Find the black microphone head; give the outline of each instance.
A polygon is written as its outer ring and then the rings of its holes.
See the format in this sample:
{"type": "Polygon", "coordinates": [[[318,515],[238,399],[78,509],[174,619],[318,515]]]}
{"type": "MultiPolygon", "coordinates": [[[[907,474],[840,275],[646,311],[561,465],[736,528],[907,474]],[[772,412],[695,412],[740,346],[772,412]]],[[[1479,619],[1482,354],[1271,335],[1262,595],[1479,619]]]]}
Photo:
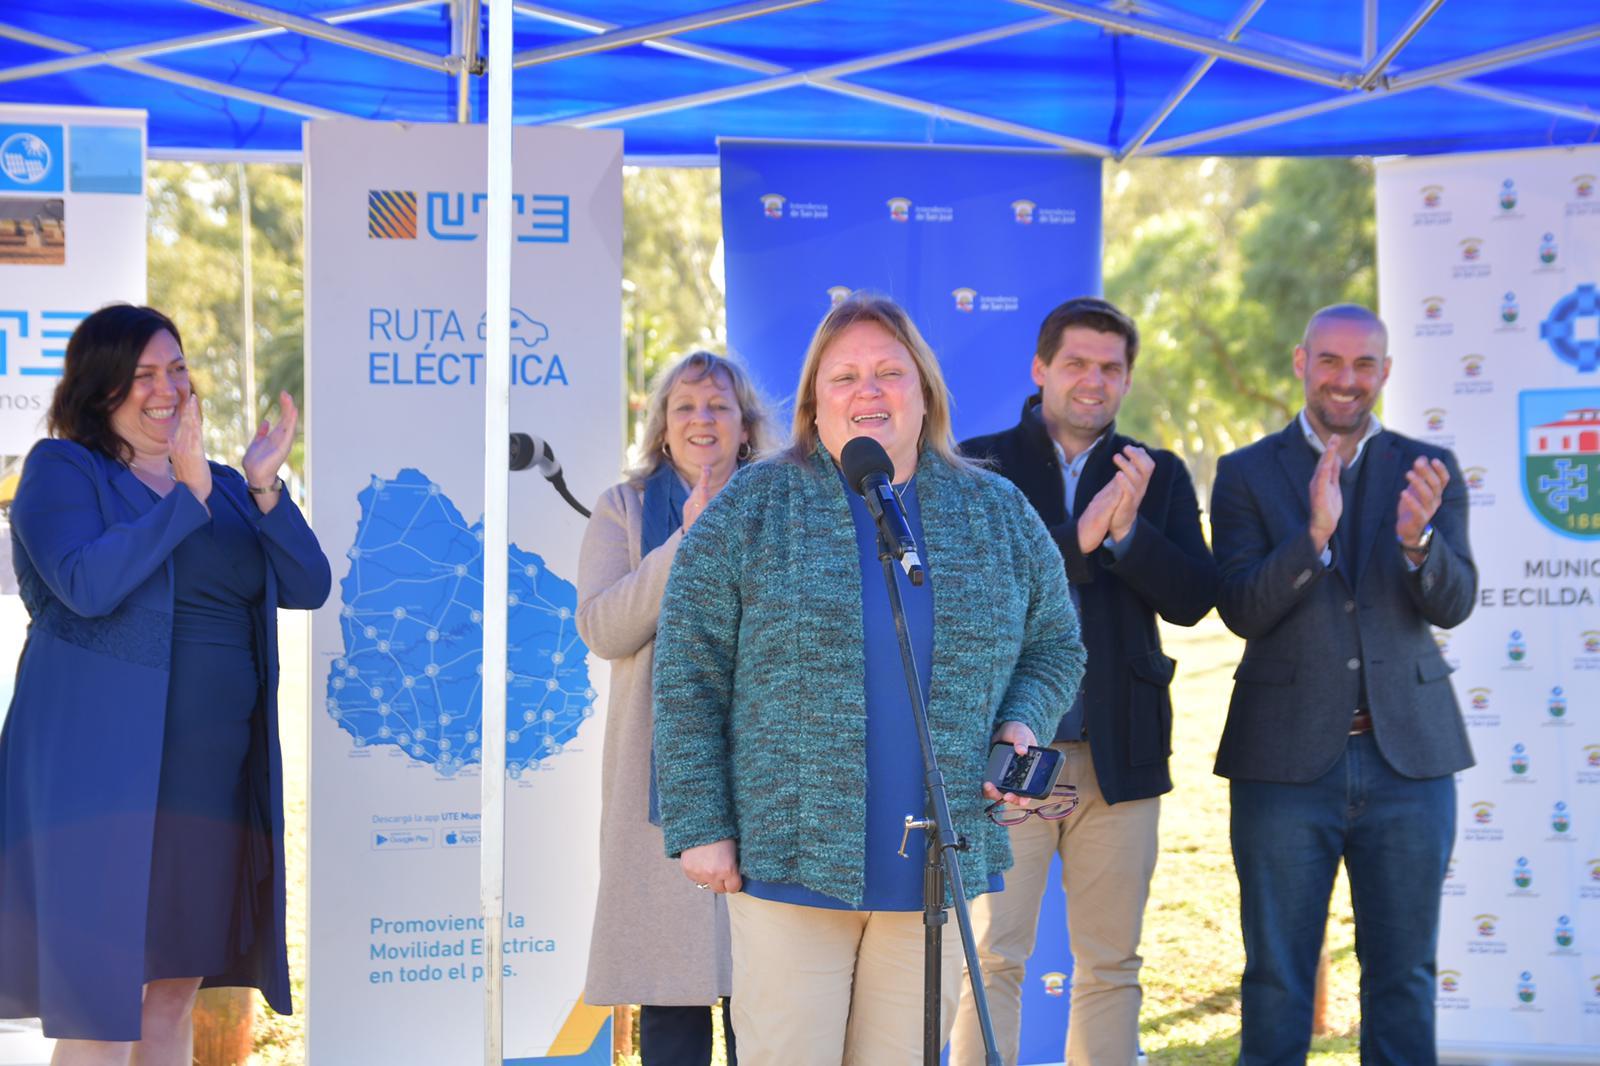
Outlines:
{"type": "Polygon", "coordinates": [[[879,473],[892,482],[894,473],[893,463],[882,445],[874,438],[867,436],[859,436],[848,441],[841,450],[840,464],[847,483],[860,494],[865,495],[864,482],[869,475],[879,473]]]}
{"type": "Polygon", "coordinates": [[[537,448],[534,440],[529,434],[518,432],[512,432],[509,436],[509,468],[513,471],[524,470],[534,463],[537,457],[537,448]]]}

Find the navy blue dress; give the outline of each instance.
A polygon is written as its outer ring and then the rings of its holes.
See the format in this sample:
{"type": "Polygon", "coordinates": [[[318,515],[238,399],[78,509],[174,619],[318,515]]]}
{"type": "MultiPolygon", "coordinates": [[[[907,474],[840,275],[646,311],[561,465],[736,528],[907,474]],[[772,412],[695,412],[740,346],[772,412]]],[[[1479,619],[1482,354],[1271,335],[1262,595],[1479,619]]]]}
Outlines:
{"type": "Polygon", "coordinates": [[[266,561],[255,533],[231,507],[214,500],[211,520],[189,534],[174,551],[174,606],[171,664],[153,840],[145,959],[146,979],[212,976],[226,972],[238,954],[249,950],[250,922],[238,920],[246,885],[248,806],[246,762],[264,680],[255,650],[254,615],[265,597],[266,561]]]}

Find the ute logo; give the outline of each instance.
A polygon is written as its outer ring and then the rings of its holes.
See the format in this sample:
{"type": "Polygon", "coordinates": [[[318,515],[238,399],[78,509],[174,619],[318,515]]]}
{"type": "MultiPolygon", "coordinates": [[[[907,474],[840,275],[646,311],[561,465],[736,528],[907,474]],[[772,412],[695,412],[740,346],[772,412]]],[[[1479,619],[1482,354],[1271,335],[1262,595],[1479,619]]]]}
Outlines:
{"type": "Polygon", "coordinates": [[[1591,373],[1600,367],[1600,295],[1594,283],[1583,283],[1557,301],[1546,318],[1540,325],[1540,335],[1548,344],[1558,359],[1574,367],[1581,373],[1591,373]]]}
{"type": "Polygon", "coordinates": [[[1519,393],[1519,419],[1523,493],[1530,510],[1545,526],[1567,537],[1588,541],[1600,537],[1600,389],[1532,390],[1519,393]]]}

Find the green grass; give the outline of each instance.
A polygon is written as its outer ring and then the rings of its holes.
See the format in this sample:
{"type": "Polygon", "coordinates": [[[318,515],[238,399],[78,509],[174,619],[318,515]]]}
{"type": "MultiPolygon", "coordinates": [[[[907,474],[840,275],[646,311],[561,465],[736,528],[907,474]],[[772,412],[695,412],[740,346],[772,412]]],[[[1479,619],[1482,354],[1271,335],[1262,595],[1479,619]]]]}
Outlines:
{"type": "MultiPolygon", "coordinates": [[[[1244,960],[1237,915],[1237,888],[1228,845],[1227,783],[1210,772],[1242,646],[1213,615],[1192,630],[1163,627],[1163,642],[1180,665],[1174,687],[1174,791],[1163,799],[1160,855],[1145,921],[1141,1041],[1152,1063],[1177,1065],[1232,1063],[1236,1057],[1239,1025],[1238,982],[1244,960]]],[[[282,614],[283,704],[281,710],[285,768],[288,863],[289,956],[297,1008],[305,1003],[306,857],[306,710],[304,705],[307,626],[304,615],[282,614]]],[[[1334,896],[1328,935],[1330,966],[1325,1035],[1315,1038],[1309,1062],[1326,1066],[1358,1063],[1357,967],[1347,887],[1342,875],[1334,896]]],[[[255,1066],[301,1066],[304,1062],[304,1014],[281,1018],[258,1005],[255,1066]]],[[[637,1066],[637,1056],[618,1056],[620,1066],[637,1066]]]]}

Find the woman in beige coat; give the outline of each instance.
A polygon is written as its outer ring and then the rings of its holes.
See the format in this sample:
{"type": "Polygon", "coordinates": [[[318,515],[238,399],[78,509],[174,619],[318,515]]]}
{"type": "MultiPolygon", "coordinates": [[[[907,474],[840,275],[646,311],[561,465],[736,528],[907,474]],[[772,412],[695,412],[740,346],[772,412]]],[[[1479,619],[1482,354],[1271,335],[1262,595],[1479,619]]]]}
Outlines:
{"type": "MultiPolygon", "coordinates": [[[[590,650],[611,662],[611,686],[603,755],[600,881],[584,998],[591,1005],[639,1004],[642,1066],[704,1066],[710,1062],[712,1037],[711,1005],[731,993],[730,943],[724,898],[684,879],[677,862],[666,858],[657,809],[652,743],[651,680],[657,621],[668,574],[683,536],[740,464],[770,444],[766,412],[744,368],[726,358],[696,351],[660,373],[649,400],[641,458],[623,482],[607,490],[595,506],[580,552],[577,627],[590,650]]],[[[735,1065],[730,1026],[727,1063],[735,1065]]]]}

